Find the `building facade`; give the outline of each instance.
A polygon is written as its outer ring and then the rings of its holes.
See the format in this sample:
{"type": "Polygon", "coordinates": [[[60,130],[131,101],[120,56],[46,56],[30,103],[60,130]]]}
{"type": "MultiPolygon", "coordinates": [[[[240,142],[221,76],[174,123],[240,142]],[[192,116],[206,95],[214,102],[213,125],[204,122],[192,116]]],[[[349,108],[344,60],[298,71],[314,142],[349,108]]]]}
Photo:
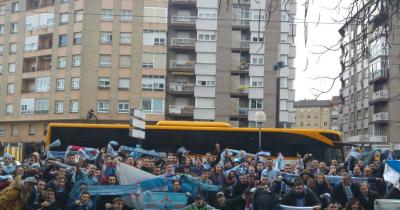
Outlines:
{"type": "Polygon", "coordinates": [[[304,100],[296,101],[295,104],[296,124],[295,128],[310,129],[326,129],[339,131],[339,112],[338,112],[340,104],[336,99],[338,98],[333,96],[332,100],[304,100]]]}
{"type": "Polygon", "coordinates": [[[94,110],[100,123],[128,123],[130,107],[140,108],[147,113],[147,122],[152,123],[162,119],[177,120],[200,120],[229,122],[236,126],[255,126],[254,113],[261,110],[267,114],[268,120],[263,126],[274,127],[278,126],[291,127],[294,122],[293,104],[294,100],[293,81],[296,73],[293,64],[295,56],[294,36],[296,31],[293,19],[296,9],[296,1],[291,1],[270,14],[266,12],[271,0],[232,1],[222,0],[220,4],[213,0],[103,0],[99,1],[83,0],[0,0],[0,141],[42,141],[43,131],[49,122],[87,122],[87,114],[90,109],[94,110]],[[284,63],[276,72],[272,66],[279,62],[284,63]]]}
{"type": "MultiPolygon", "coordinates": [[[[393,14],[391,22],[392,25],[390,33],[385,33],[388,28],[377,21],[385,11],[392,9],[387,7],[386,1],[381,1],[380,9],[375,14],[370,17],[370,25],[367,26],[369,32],[365,32],[357,21],[365,18],[366,8],[363,8],[354,15],[339,31],[342,36],[342,54],[341,58],[342,70],[341,76],[342,86],[340,93],[343,103],[340,113],[341,119],[340,126],[344,136],[344,140],[351,143],[382,144],[389,144],[396,145],[400,143],[400,131],[399,127],[400,113],[400,101],[398,98],[400,94],[400,74],[399,70],[400,56],[399,58],[400,48],[397,41],[400,40],[399,15],[393,14]]],[[[389,11],[389,15],[393,12],[389,11]]]]}

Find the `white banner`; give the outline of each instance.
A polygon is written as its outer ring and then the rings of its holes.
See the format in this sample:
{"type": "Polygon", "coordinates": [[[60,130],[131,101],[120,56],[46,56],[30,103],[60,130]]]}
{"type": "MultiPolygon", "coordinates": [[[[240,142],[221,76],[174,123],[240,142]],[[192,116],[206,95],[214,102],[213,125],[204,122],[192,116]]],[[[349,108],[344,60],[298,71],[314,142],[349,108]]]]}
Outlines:
{"type": "Polygon", "coordinates": [[[394,199],[379,199],[375,200],[375,210],[400,210],[400,200],[394,199]]]}

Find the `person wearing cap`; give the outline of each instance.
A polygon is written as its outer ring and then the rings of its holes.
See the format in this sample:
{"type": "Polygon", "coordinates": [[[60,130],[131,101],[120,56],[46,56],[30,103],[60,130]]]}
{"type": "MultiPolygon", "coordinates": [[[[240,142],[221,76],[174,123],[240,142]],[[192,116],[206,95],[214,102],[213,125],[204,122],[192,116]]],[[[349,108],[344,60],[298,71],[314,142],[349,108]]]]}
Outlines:
{"type": "Polygon", "coordinates": [[[202,196],[199,194],[197,194],[195,198],[195,201],[191,204],[184,208],[182,209],[185,210],[217,210],[217,209],[209,205],[204,201],[202,196]]]}
{"type": "Polygon", "coordinates": [[[217,201],[214,207],[221,210],[231,210],[241,208],[239,209],[244,209],[245,204],[245,195],[241,195],[231,199],[226,199],[225,194],[222,192],[218,192],[217,195],[217,201]]]}
{"type": "Polygon", "coordinates": [[[22,180],[20,176],[18,176],[13,184],[6,188],[0,192],[0,210],[21,210],[27,201],[27,200],[37,181],[35,177],[29,177],[22,180]]]}
{"type": "Polygon", "coordinates": [[[5,156],[4,154],[3,161],[3,170],[5,175],[11,175],[13,174],[15,170],[15,166],[12,162],[12,156],[8,154],[6,154],[5,156]]]}

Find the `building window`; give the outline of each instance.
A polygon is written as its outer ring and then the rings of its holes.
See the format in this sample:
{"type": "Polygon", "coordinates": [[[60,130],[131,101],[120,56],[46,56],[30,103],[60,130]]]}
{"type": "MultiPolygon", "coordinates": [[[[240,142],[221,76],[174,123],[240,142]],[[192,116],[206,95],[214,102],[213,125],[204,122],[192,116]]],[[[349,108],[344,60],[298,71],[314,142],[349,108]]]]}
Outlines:
{"type": "Polygon", "coordinates": [[[216,31],[198,31],[197,34],[197,40],[202,41],[216,41],[217,38],[216,31]]]}
{"type": "Polygon", "coordinates": [[[129,113],[129,102],[127,101],[119,101],[118,103],[118,107],[117,112],[120,113],[129,113]]]}
{"type": "Polygon", "coordinates": [[[301,121],[300,126],[304,126],[304,122],[302,122],[301,121]]]}
{"type": "Polygon", "coordinates": [[[10,32],[13,33],[17,33],[18,31],[18,23],[17,22],[13,22],[12,24],[11,22],[10,32]]]}
{"type": "Polygon", "coordinates": [[[327,126],[328,124],[328,122],[324,122],[324,126],[327,126]]]}
{"type": "Polygon", "coordinates": [[[0,45],[0,56],[2,56],[4,52],[4,46],[2,45],[0,45]]]}
{"type": "Polygon", "coordinates": [[[120,58],[120,67],[124,68],[128,68],[131,67],[131,56],[127,55],[121,55],[120,58]]]}
{"type": "Polygon", "coordinates": [[[12,115],[13,113],[13,104],[6,104],[6,110],[5,115],[12,115]]]}
{"type": "Polygon", "coordinates": [[[162,53],[143,53],[142,56],[142,67],[145,68],[165,68],[166,64],[166,54],[162,53]]]}
{"type": "Polygon", "coordinates": [[[142,80],[141,78],[142,90],[157,91],[163,91],[165,88],[165,76],[149,75],[143,75],[142,80]]]}
{"type": "Polygon", "coordinates": [[[252,109],[262,109],[263,107],[263,100],[261,99],[250,99],[250,106],[248,106],[252,109]]]}
{"type": "Polygon", "coordinates": [[[3,73],[3,66],[4,65],[0,64],[0,77],[3,73]]]}
{"type": "Polygon", "coordinates": [[[216,81],[212,80],[198,80],[197,83],[198,86],[216,86],[216,81]]]}
{"type": "Polygon", "coordinates": [[[217,13],[216,9],[215,11],[202,11],[204,10],[198,12],[198,18],[201,19],[208,20],[213,19],[217,19],[217,13]]]}
{"type": "Polygon", "coordinates": [[[97,112],[102,113],[107,113],[109,112],[110,106],[109,101],[101,100],[103,101],[98,101],[97,104],[97,112]]]}
{"type": "Polygon", "coordinates": [[[36,92],[48,92],[50,89],[50,77],[38,77],[40,78],[36,78],[35,87],[36,85],[36,92]]]}
{"type": "Polygon", "coordinates": [[[79,90],[80,88],[80,78],[71,78],[71,89],[74,90],[79,90]]]}
{"type": "Polygon", "coordinates": [[[119,78],[118,83],[118,89],[121,90],[129,90],[130,86],[130,79],[128,78],[119,78]]]}
{"type": "Polygon", "coordinates": [[[101,34],[100,39],[101,37],[100,43],[103,44],[112,44],[112,33],[110,32],[101,32],[101,34]]]}
{"type": "Polygon", "coordinates": [[[64,91],[65,87],[65,81],[62,77],[62,79],[57,79],[56,82],[56,91],[64,91]]]}
{"type": "Polygon", "coordinates": [[[75,21],[76,22],[81,22],[83,19],[83,10],[78,10],[76,11],[75,12],[75,19],[74,17],[75,21]]]}
{"type": "Polygon", "coordinates": [[[0,25],[0,35],[4,35],[4,25],[0,25]]]}
{"type": "Polygon", "coordinates": [[[143,35],[143,45],[163,46],[167,45],[166,44],[166,33],[165,31],[153,30],[144,30],[143,35]]]}
{"type": "Polygon", "coordinates": [[[287,78],[280,78],[280,88],[287,88],[287,78]]]}
{"type": "Polygon", "coordinates": [[[55,104],[55,113],[60,114],[58,113],[63,113],[64,111],[64,102],[62,101],[56,101],[55,104]]]}
{"type": "Polygon", "coordinates": [[[14,124],[12,125],[11,126],[12,131],[11,135],[14,136],[18,136],[18,125],[14,124]]]}
{"type": "Polygon", "coordinates": [[[49,109],[49,99],[35,99],[35,113],[38,114],[47,114],[49,109]]]}
{"type": "Polygon", "coordinates": [[[8,68],[8,74],[10,75],[14,75],[16,72],[16,63],[9,63],[8,68]]]}
{"type": "Polygon", "coordinates": [[[3,15],[5,15],[6,10],[6,6],[3,4],[1,5],[0,6],[0,16],[3,15]]]}
{"type": "Polygon", "coordinates": [[[67,46],[67,34],[61,34],[63,35],[59,35],[59,47],[63,47],[67,46]]]}
{"type": "Polygon", "coordinates": [[[72,60],[72,66],[75,67],[80,67],[81,65],[81,56],[79,55],[73,55],[72,60]]]}
{"type": "Polygon", "coordinates": [[[157,7],[144,7],[144,15],[143,22],[152,23],[167,23],[167,8],[157,7]]]}
{"type": "Polygon", "coordinates": [[[77,113],[79,110],[79,101],[75,100],[71,100],[70,103],[70,112],[73,113],[77,113]]]}
{"type": "Polygon", "coordinates": [[[112,21],[113,19],[113,10],[107,9],[103,9],[101,12],[101,20],[104,21],[112,21]]]}
{"type": "Polygon", "coordinates": [[[8,95],[12,95],[15,94],[15,84],[13,83],[8,83],[7,86],[7,93],[8,95]]]}
{"type": "Polygon", "coordinates": [[[111,55],[100,55],[100,67],[111,67],[111,55]]]}
{"type": "Polygon", "coordinates": [[[9,52],[11,54],[16,54],[17,52],[17,43],[10,43],[9,52]]]}
{"type": "Polygon", "coordinates": [[[57,64],[59,69],[63,69],[66,68],[66,57],[58,57],[58,64],[57,64]]]}
{"type": "Polygon", "coordinates": [[[122,10],[121,13],[121,21],[124,22],[131,22],[133,18],[133,12],[130,10],[122,10]]]}
{"type": "Polygon", "coordinates": [[[250,77],[250,86],[253,87],[263,87],[263,79],[265,78],[261,77],[250,77]]]}
{"type": "Polygon", "coordinates": [[[5,126],[1,125],[0,126],[0,136],[5,136],[5,126]]]}
{"type": "Polygon", "coordinates": [[[35,124],[33,123],[29,123],[28,135],[35,135],[35,124]]]}
{"type": "Polygon", "coordinates": [[[264,65],[264,55],[251,55],[251,64],[254,65],[264,65]]]}
{"type": "Polygon", "coordinates": [[[17,2],[12,2],[11,7],[11,13],[15,13],[19,11],[19,3],[17,2]]]}
{"type": "Polygon", "coordinates": [[[67,24],[69,20],[69,14],[67,13],[61,13],[60,16],[60,24],[67,24]]]}
{"type": "Polygon", "coordinates": [[[132,34],[130,33],[121,33],[120,36],[120,44],[131,44],[132,42],[132,34]]]}
{"type": "Polygon", "coordinates": [[[110,87],[110,78],[102,77],[100,79],[99,77],[98,84],[98,88],[103,89],[109,89],[110,87]]]}
{"type": "Polygon", "coordinates": [[[73,43],[74,45],[78,45],[82,44],[82,33],[80,32],[75,32],[73,36],[73,43]]]}
{"type": "Polygon", "coordinates": [[[164,99],[158,99],[152,98],[154,99],[141,99],[141,108],[144,112],[148,113],[157,114],[163,114],[164,112],[164,99]]]}

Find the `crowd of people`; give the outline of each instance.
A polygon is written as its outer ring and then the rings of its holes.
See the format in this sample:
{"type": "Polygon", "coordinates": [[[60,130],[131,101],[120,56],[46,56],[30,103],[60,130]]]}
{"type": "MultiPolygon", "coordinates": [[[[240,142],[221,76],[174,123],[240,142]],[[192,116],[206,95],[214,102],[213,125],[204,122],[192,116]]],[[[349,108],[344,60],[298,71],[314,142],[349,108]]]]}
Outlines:
{"type": "MultiPolygon", "coordinates": [[[[85,189],[91,185],[119,185],[116,165],[123,163],[171,181],[172,185],[170,192],[185,193],[188,197],[187,210],[201,209],[240,210],[280,210],[282,205],[333,210],[341,209],[352,210],[374,210],[374,200],[381,198],[400,199],[400,191],[398,187],[387,184],[383,178],[384,164],[380,159],[366,163],[361,159],[356,161],[352,164],[342,163],[337,160],[326,161],[313,159],[311,154],[299,155],[296,160],[278,166],[271,157],[247,155],[243,152],[234,156],[217,144],[215,148],[202,155],[192,155],[187,152],[170,153],[164,158],[147,156],[133,157],[128,152],[120,152],[116,154],[107,153],[106,148],[102,148],[97,158],[93,160],[81,158],[74,151],[70,151],[64,157],[52,157],[34,152],[29,158],[19,165],[15,164],[11,156],[6,154],[0,167],[0,210],[62,210],[66,209],[77,210],[98,210],[105,209],[110,210],[133,209],[127,207],[124,199],[117,195],[107,195],[95,196],[85,189]],[[198,190],[195,194],[183,190],[180,176],[187,175],[206,185],[216,185],[221,186],[219,191],[198,190]],[[331,183],[327,177],[340,177],[337,183],[331,183]]],[[[282,154],[278,154],[278,158],[282,159],[282,154]]]]}

